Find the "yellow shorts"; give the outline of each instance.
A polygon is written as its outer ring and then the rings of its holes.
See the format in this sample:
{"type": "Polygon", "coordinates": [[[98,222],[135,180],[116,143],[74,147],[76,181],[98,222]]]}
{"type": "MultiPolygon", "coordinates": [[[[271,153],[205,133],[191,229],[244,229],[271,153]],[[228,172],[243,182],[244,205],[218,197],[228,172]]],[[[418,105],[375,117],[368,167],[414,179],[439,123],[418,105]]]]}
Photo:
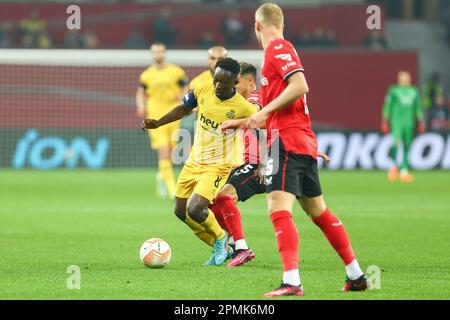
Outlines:
{"type": "Polygon", "coordinates": [[[178,135],[179,137],[178,131],[180,128],[181,121],[177,121],[165,125],[153,130],[148,130],[149,135],[151,144],[151,148],[155,150],[164,147],[169,146],[174,149],[178,141],[178,135]]]}
{"type": "Polygon", "coordinates": [[[214,200],[217,194],[225,184],[231,171],[231,166],[230,169],[222,167],[222,168],[204,165],[202,166],[198,165],[198,166],[188,162],[184,166],[178,178],[176,189],[176,197],[180,198],[187,199],[194,193],[207,199],[211,202],[214,200]]]}

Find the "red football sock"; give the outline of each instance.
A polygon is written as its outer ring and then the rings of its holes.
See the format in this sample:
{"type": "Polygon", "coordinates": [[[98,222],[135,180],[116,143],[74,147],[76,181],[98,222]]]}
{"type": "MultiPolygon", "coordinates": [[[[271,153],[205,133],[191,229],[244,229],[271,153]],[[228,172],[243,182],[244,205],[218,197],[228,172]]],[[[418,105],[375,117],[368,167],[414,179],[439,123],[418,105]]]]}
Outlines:
{"type": "Polygon", "coordinates": [[[312,219],[315,224],[322,230],[329,242],[341,258],[346,266],[349,264],[356,258],[350,243],[347,233],[343,224],[327,209],[318,217],[312,219]]]}
{"type": "Polygon", "coordinates": [[[293,220],[292,215],[289,211],[279,211],[273,212],[270,216],[273,224],[274,224],[277,241],[278,245],[278,249],[281,255],[283,265],[283,269],[285,272],[290,270],[299,269],[299,238],[297,229],[293,220]]]}
{"type": "Polygon", "coordinates": [[[232,235],[235,241],[245,239],[245,236],[243,230],[242,223],[241,214],[239,210],[234,202],[232,197],[228,196],[221,196],[215,199],[215,203],[222,209],[220,209],[223,215],[223,218],[227,227],[232,235]]]}
{"type": "Polygon", "coordinates": [[[209,205],[209,209],[213,212],[217,221],[221,227],[222,229],[226,230],[229,235],[231,235],[230,231],[229,230],[226,225],[225,221],[224,221],[222,213],[220,209],[214,201],[213,203],[209,205]]]}

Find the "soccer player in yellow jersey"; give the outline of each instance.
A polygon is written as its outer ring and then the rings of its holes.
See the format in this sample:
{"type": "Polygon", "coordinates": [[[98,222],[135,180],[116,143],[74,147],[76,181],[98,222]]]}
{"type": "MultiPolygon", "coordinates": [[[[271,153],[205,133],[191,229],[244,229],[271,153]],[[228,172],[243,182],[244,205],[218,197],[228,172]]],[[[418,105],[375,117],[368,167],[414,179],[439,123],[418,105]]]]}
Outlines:
{"type": "Polygon", "coordinates": [[[177,182],[175,206],[175,214],[190,227],[196,236],[209,245],[213,245],[213,252],[210,259],[203,265],[222,265],[228,256],[226,236],[223,230],[208,207],[226,181],[232,169],[232,162],[229,156],[233,147],[234,133],[223,133],[220,128],[221,123],[230,119],[240,119],[256,113],[256,108],[238,93],[235,88],[240,67],[238,62],[230,58],[225,58],[218,61],[215,69],[213,83],[195,87],[184,96],[183,103],[158,120],[152,119],[145,119],[142,126],[143,130],[158,128],[178,120],[187,115],[196,107],[198,111],[198,116],[193,147],[180,175],[177,182]]]}
{"type": "MultiPolygon", "coordinates": [[[[189,89],[193,90],[197,86],[208,84],[212,84],[214,71],[217,61],[221,59],[226,58],[228,54],[227,49],[221,46],[215,46],[208,49],[208,57],[207,62],[209,69],[201,73],[197,76],[190,82],[189,89]]],[[[238,132],[234,139],[235,145],[233,151],[233,162],[232,160],[233,167],[237,167],[241,166],[244,162],[243,155],[243,151],[244,147],[243,142],[242,132],[238,132]]]]}
{"type": "MultiPolygon", "coordinates": [[[[155,43],[150,47],[153,58],[154,64],[145,70],[140,76],[140,85],[137,90],[136,96],[136,100],[138,116],[142,118],[158,118],[164,115],[180,102],[187,89],[188,80],[184,70],[175,65],[166,63],[166,48],[164,44],[160,43],[155,43]]],[[[149,134],[152,149],[158,150],[158,172],[157,176],[158,190],[158,195],[162,197],[166,196],[168,191],[169,197],[174,198],[175,194],[175,182],[172,165],[171,157],[172,149],[177,143],[177,132],[180,127],[180,121],[176,121],[167,126],[151,131],[149,134]]]]}

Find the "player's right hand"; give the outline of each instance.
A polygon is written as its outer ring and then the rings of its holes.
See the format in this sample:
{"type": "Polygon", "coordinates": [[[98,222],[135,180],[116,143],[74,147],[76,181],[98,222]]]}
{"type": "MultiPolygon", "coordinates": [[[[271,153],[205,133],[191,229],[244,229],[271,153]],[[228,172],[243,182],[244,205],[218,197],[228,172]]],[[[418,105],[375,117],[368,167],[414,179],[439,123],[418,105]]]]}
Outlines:
{"type": "Polygon", "coordinates": [[[136,113],[139,118],[144,118],[146,117],[146,113],[145,109],[137,109],[136,113]]]}
{"type": "Polygon", "coordinates": [[[380,128],[382,133],[385,134],[389,133],[389,126],[387,122],[388,121],[383,120],[381,123],[380,128]]]}
{"type": "Polygon", "coordinates": [[[142,130],[145,131],[149,130],[150,129],[155,129],[159,127],[158,125],[158,121],[154,119],[144,119],[142,123],[142,130]]]}
{"type": "Polygon", "coordinates": [[[319,152],[318,152],[317,156],[323,159],[326,165],[327,165],[331,162],[331,158],[326,154],[319,152]]]}
{"type": "Polygon", "coordinates": [[[264,173],[266,172],[266,166],[262,163],[260,163],[258,167],[255,171],[256,176],[258,180],[261,184],[265,184],[265,177],[264,173]]]}

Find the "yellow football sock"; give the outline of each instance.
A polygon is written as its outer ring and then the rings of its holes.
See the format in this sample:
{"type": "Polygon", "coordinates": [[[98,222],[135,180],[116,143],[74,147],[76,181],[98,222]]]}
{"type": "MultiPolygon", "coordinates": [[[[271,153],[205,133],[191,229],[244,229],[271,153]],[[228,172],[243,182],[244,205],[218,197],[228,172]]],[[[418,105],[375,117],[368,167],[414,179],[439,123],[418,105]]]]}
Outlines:
{"type": "Polygon", "coordinates": [[[202,225],[198,223],[191,219],[187,213],[186,214],[185,223],[190,227],[193,232],[197,237],[208,245],[211,246],[213,245],[215,240],[205,229],[202,225]]]}
{"type": "Polygon", "coordinates": [[[169,195],[174,196],[176,188],[175,183],[173,171],[173,168],[171,160],[159,160],[159,171],[161,178],[164,182],[167,188],[169,195]]]}
{"type": "Polygon", "coordinates": [[[204,227],[204,229],[215,239],[213,240],[217,240],[221,238],[225,235],[224,231],[220,226],[215,217],[213,212],[209,209],[208,210],[208,215],[205,221],[200,225],[204,227]]]}

